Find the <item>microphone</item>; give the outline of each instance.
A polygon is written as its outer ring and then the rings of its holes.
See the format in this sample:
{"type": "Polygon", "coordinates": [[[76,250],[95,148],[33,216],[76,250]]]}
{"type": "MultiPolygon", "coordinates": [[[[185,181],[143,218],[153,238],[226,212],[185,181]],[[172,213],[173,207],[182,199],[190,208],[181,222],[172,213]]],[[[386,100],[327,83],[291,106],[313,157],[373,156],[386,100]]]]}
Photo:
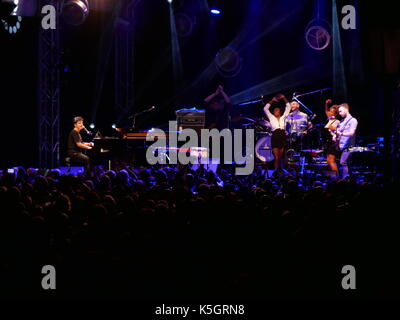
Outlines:
{"type": "Polygon", "coordinates": [[[293,94],[292,99],[298,98],[297,97],[297,92],[293,92],[293,94]]]}
{"type": "Polygon", "coordinates": [[[313,119],[316,119],[314,118],[318,115],[314,114],[313,114],[310,119],[311,122],[313,119]]]}
{"type": "Polygon", "coordinates": [[[85,126],[84,125],[82,129],[85,130],[85,131],[87,134],[91,134],[91,132],[87,130],[85,126]]]}
{"type": "Polygon", "coordinates": [[[148,109],[143,111],[142,111],[138,113],[133,114],[133,115],[128,117],[128,119],[132,119],[132,118],[134,119],[135,117],[151,111],[157,108],[155,107],[157,106],[153,106],[148,109]]]}
{"type": "Polygon", "coordinates": [[[157,106],[153,106],[148,109],[143,111],[143,113],[149,112],[157,108],[155,107],[157,106]]]}

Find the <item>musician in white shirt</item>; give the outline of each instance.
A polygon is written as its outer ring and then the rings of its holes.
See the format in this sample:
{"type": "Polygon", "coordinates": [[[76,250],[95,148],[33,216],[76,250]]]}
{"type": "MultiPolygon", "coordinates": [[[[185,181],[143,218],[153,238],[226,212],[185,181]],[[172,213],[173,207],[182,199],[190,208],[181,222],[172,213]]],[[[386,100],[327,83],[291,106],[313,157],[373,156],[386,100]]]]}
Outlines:
{"type": "Polygon", "coordinates": [[[286,119],[291,109],[291,105],[283,94],[278,94],[267,103],[264,107],[264,111],[270,122],[272,129],[272,139],[271,137],[272,150],[275,158],[274,163],[274,169],[282,169],[283,165],[282,160],[284,159],[284,155],[286,143],[286,134],[287,134],[285,130],[286,126],[286,119]],[[273,106],[271,114],[270,108],[273,103],[276,103],[280,101],[284,101],[285,105],[285,110],[282,114],[281,108],[277,105],[273,106]]]}

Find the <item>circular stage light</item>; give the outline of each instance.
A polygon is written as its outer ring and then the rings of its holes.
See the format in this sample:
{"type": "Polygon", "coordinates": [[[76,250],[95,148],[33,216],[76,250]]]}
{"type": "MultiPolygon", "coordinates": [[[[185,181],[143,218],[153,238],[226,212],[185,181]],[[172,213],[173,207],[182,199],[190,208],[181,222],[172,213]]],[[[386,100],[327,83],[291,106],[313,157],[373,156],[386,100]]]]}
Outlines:
{"type": "Polygon", "coordinates": [[[331,32],[332,28],[329,22],[323,19],[317,18],[310,21],[307,26],[305,32],[305,39],[308,45],[313,49],[319,51],[323,50],[329,46],[331,39],[331,32]]]}
{"type": "Polygon", "coordinates": [[[224,77],[234,77],[240,72],[241,68],[241,59],[238,53],[234,48],[230,47],[225,47],[218,52],[215,58],[215,63],[218,70],[224,77]]]}
{"type": "Polygon", "coordinates": [[[89,5],[87,0],[67,0],[64,4],[63,8],[62,13],[64,19],[67,23],[75,26],[80,25],[85,21],[89,13],[89,5]]]}
{"type": "Polygon", "coordinates": [[[187,15],[183,13],[177,13],[175,16],[175,20],[176,30],[179,37],[186,37],[192,34],[193,28],[193,27],[195,23],[193,19],[187,15]]]}
{"type": "Polygon", "coordinates": [[[22,17],[18,16],[8,16],[8,17],[1,19],[1,21],[6,31],[7,31],[11,34],[14,34],[18,32],[18,31],[21,27],[22,17]]]}
{"type": "Polygon", "coordinates": [[[306,40],[308,44],[312,49],[317,50],[322,50],[326,48],[330,43],[330,41],[331,37],[329,33],[324,27],[320,26],[311,26],[306,32],[306,40]]]}

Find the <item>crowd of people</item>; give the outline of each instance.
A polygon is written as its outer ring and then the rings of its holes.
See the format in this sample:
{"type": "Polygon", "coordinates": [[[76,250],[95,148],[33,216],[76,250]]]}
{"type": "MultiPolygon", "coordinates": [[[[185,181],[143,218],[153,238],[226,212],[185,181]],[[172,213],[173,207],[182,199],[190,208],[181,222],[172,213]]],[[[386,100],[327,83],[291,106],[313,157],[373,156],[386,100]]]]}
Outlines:
{"type": "MultiPolygon", "coordinates": [[[[0,266],[2,289],[1,295],[9,297],[73,298],[244,298],[248,299],[314,297],[356,298],[361,297],[387,297],[395,293],[393,274],[396,268],[390,253],[396,232],[390,211],[382,211],[382,204],[390,203],[395,185],[385,185],[381,174],[352,175],[347,166],[350,147],[354,145],[357,120],[350,115],[348,104],[331,105],[331,100],[326,101],[325,111],[328,119],[325,125],[327,163],[334,174],[332,179],[320,171],[300,172],[285,163],[287,141],[292,149],[313,126],[306,113],[299,112],[300,104],[296,99],[290,102],[280,93],[265,105],[264,111],[270,122],[275,171],[271,174],[266,165],[257,165],[253,173],[247,176],[235,175],[233,165],[220,165],[215,169],[207,166],[159,165],[144,167],[121,164],[114,170],[104,170],[102,166],[94,166],[90,158],[81,151],[93,149],[93,142],[83,142],[80,131],[85,129],[83,117],[75,117],[67,146],[68,161],[82,163],[86,169],[82,175],[64,174],[58,169],[44,171],[20,168],[3,172],[0,178],[0,238],[2,256],[0,266]],[[341,285],[342,269],[345,265],[353,265],[359,273],[359,290],[354,292],[345,291],[341,285]],[[41,267],[51,265],[57,269],[57,289],[55,294],[41,288],[41,267]],[[341,175],[335,160],[340,159],[341,175]],[[383,264],[386,268],[383,275],[379,269],[383,264]],[[342,122],[335,117],[340,114],[342,122]]],[[[219,85],[217,90],[204,100],[209,106],[207,114],[207,128],[221,129],[230,127],[229,107],[232,101],[219,85]]]]}
{"type": "Polygon", "coordinates": [[[77,176],[62,174],[58,169],[42,172],[37,170],[20,168],[14,173],[4,172],[0,179],[0,230],[2,259],[0,263],[2,296],[8,297],[85,299],[90,298],[236,298],[240,299],[330,297],[342,298],[385,297],[396,293],[396,264],[392,249],[396,226],[390,222],[394,212],[382,210],[382,203],[388,203],[395,186],[384,186],[381,175],[361,182],[352,178],[327,180],[322,176],[314,176],[308,181],[286,172],[277,172],[270,178],[260,167],[250,176],[235,176],[230,167],[220,166],[216,172],[201,167],[195,170],[189,166],[162,166],[136,168],[127,166],[114,171],[94,167],[90,176],[77,176]],[[41,286],[41,267],[51,265],[57,269],[57,290],[44,291],[41,286]],[[343,265],[353,265],[357,271],[357,290],[344,291],[341,285],[343,265]]]}

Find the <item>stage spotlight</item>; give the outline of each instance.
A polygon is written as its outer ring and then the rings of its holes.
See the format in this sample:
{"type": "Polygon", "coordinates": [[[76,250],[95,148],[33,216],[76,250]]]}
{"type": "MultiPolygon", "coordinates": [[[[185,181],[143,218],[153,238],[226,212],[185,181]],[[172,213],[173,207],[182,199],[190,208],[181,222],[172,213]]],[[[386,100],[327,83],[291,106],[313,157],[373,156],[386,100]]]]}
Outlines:
{"type": "Polygon", "coordinates": [[[174,0],[166,0],[171,4],[173,1],[174,0]]]}
{"type": "Polygon", "coordinates": [[[13,12],[12,15],[27,17],[27,16],[32,17],[36,15],[37,9],[37,1],[27,0],[14,0],[14,4],[18,5],[17,6],[13,12]]]}
{"type": "Polygon", "coordinates": [[[118,128],[117,127],[116,124],[112,124],[111,128],[112,127],[114,129],[118,128]]]}
{"type": "Polygon", "coordinates": [[[19,0],[8,0],[1,3],[0,4],[0,20],[3,25],[5,30],[10,34],[15,34],[21,27],[21,25],[22,17],[16,15],[16,14],[18,7],[21,3],[19,0]]]}
{"type": "Polygon", "coordinates": [[[16,4],[15,2],[11,0],[6,0],[8,1],[2,1],[0,4],[0,17],[4,18],[7,17],[13,13],[17,7],[18,1],[16,4]]]}
{"type": "Polygon", "coordinates": [[[91,123],[89,127],[92,129],[96,128],[95,127],[95,124],[93,123],[91,123]]]}
{"type": "Polygon", "coordinates": [[[12,15],[17,15],[17,12],[19,4],[19,0],[15,0],[13,1],[16,7],[14,9],[11,14],[12,15]]]}
{"type": "Polygon", "coordinates": [[[213,8],[215,9],[211,9],[210,12],[215,15],[220,15],[221,11],[219,9],[213,8]]]}
{"type": "Polygon", "coordinates": [[[76,26],[82,24],[86,19],[89,13],[89,5],[88,0],[66,0],[63,7],[62,14],[65,21],[69,24],[76,26]]]}

